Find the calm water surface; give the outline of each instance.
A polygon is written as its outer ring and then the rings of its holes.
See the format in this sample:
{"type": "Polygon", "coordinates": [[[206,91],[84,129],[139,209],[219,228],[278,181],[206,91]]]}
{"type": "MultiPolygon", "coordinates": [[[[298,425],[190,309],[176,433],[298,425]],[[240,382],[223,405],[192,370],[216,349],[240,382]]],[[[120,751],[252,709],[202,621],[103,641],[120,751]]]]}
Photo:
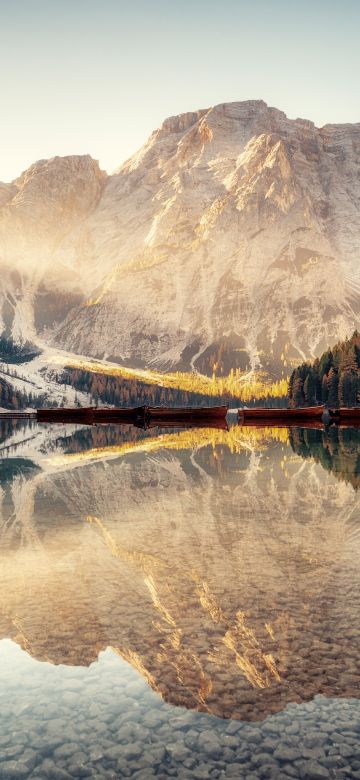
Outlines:
{"type": "Polygon", "coordinates": [[[360,777],[360,504],[360,434],[352,429],[328,430],[232,428],[228,430],[139,431],[133,428],[18,425],[0,428],[0,777],[66,780],[72,778],[248,778],[300,778],[307,780],[360,777]]]}

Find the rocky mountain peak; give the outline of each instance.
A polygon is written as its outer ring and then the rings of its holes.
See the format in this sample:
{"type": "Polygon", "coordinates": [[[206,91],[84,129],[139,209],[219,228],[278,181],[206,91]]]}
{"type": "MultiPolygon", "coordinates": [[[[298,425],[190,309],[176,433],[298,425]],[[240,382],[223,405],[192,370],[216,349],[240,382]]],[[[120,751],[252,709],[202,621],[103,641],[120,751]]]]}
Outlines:
{"type": "Polygon", "coordinates": [[[208,109],[201,109],[197,111],[184,113],[179,115],[166,118],[158,130],[155,131],[154,135],[158,138],[166,136],[168,134],[173,134],[185,133],[205,115],[208,111],[208,109]]]}
{"type": "Polygon", "coordinates": [[[43,210],[46,214],[59,211],[80,215],[85,214],[96,204],[108,175],[100,170],[98,161],[92,159],[90,155],[79,156],[75,155],[64,157],[56,156],[47,160],[41,160],[35,163],[22,173],[12,184],[17,188],[11,204],[15,208],[26,209],[39,208],[42,204],[43,210]]]}
{"type": "MultiPolygon", "coordinates": [[[[29,255],[33,264],[41,253],[42,268],[67,269],[67,297],[73,277],[85,296],[79,305],[56,312],[57,328],[52,337],[65,348],[98,357],[108,356],[127,364],[226,373],[232,368],[248,369],[265,368],[279,376],[287,374],[294,363],[316,356],[330,343],[346,336],[357,327],[360,309],[360,125],[328,125],[319,130],[310,120],[288,119],[284,113],[260,100],[221,104],[166,119],[141,148],[112,176],[107,177],[90,156],[59,158],[36,163],[12,184],[0,189],[0,261],[8,268],[29,255]]],[[[26,329],[27,316],[20,315],[17,323],[26,329]]],[[[49,322],[43,305],[41,322],[49,322]]]]}

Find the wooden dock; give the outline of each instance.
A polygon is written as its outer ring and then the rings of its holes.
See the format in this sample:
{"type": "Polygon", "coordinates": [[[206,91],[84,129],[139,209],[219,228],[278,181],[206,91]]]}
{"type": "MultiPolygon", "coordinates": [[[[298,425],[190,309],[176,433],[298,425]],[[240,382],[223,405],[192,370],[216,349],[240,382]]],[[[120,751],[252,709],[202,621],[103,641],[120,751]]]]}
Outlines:
{"type": "Polygon", "coordinates": [[[283,426],[305,426],[320,427],[331,423],[351,425],[353,426],[360,425],[360,407],[352,407],[328,408],[323,405],[312,407],[286,408],[262,408],[258,407],[250,409],[239,409],[238,414],[239,423],[245,425],[258,425],[263,427],[264,425],[283,426]]]}
{"type": "Polygon", "coordinates": [[[203,427],[209,426],[226,427],[226,415],[228,410],[228,406],[214,407],[152,407],[146,406],[131,408],[97,408],[93,407],[83,408],[65,408],[39,409],[36,414],[37,422],[70,423],[77,423],[90,425],[111,423],[120,424],[131,424],[140,427],[154,427],[158,426],[169,427],[193,426],[197,425],[203,427]]]}
{"type": "Polygon", "coordinates": [[[345,422],[349,423],[359,421],[360,423],[360,407],[342,407],[335,411],[333,415],[335,419],[339,419],[340,422],[345,422]]]}
{"type": "Polygon", "coordinates": [[[292,409],[288,408],[263,408],[259,407],[248,409],[239,409],[238,416],[241,423],[269,421],[273,422],[279,421],[292,423],[298,421],[313,421],[317,420],[321,421],[325,411],[325,406],[317,406],[313,407],[308,407],[292,409]]]}
{"type": "MultiPolygon", "coordinates": [[[[145,405],[131,408],[86,407],[66,408],[53,408],[30,411],[11,410],[0,412],[0,420],[36,420],[40,423],[63,423],[89,425],[104,424],[115,424],[134,425],[141,428],[156,427],[213,427],[227,429],[227,405],[208,407],[153,407],[145,405]]],[[[280,408],[258,407],[249,409],[243,408],[238,410],[238,421],[240,425],[248,425],[262,427],[322,427],[330,423],[351,427],[360,426],[360,407],[344,407],[329,409],[322,405],[313,407],[289,408],[280,408]]]]}

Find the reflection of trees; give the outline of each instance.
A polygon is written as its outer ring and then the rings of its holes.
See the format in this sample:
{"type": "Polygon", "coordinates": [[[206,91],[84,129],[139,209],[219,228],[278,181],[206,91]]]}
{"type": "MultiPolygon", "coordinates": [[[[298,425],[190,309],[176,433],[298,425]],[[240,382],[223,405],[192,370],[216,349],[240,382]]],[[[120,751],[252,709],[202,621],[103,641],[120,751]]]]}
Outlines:
{"type": "Polygon", "coordinates": [[[357,429],[333,427],[324,431],[316,429],[290,429],[290,443],[294,452],[304,458],[314,460],[326,470],[333,473],[337,478],[351,484],[356,491],[360,486],[360,433],[357,429]]]}
{"type": "MultiPolygon", "coordinates": [[[[0,445],[8,445],[13,449],[20,445],[12,444],[11,439],[17,434],[20,442],[23,433],[24,438],[36,426],[36,422],[30,419],[12,418],[5,419],[0,419],[0,445]]],[[[8,447],[1,447],[2,451],[8,447]]]]}
{"type": "Polygon", "coordinates": [[[35,496],[38,484],[38,479],[42,479],[42,474],[36,465],[29,460],[21,458],[12,458],[7,460],[3,458],[0,462],[0,481],[1,485],[0,504],[0,527],[2,547],[6,548],[24,546],[35,548],[39,546],[40,542],[34,519],[34,506],[35,496]]]}

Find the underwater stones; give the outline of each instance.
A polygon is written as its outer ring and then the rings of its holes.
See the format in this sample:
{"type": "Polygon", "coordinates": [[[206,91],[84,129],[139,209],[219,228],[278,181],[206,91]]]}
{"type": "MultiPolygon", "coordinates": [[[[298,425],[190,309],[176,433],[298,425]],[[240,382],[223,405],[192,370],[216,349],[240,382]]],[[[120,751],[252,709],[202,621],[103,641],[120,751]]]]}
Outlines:
{"type": "Polygon", "coordinates": [[[301,752],[298,748],[294,747],[289,747],[286,745],[279,745],[276,749],[274,753],[274,758],[281,762],[291,762],[295,761],[301,757],[301,752]]]}
{"type": "Polygon", "coordinates": [[[299,775],[302,780],[328,780],[331,776],[329,770],[314,760],[310,760],[302,765],[299,770],[299,775]]]}
{"type": "Polygon", "coordinates": [[[0,778],[3,778],[5,780],[19,780],[22,778],[27,778],[29,774],[29,768],[24,762],[11,760],[0,763],[0,778]]]}
{"type": "Polygon", "coordinates": [[[198,747],[199,751],[203,751],[205,754],[214,758],[221,756],[222,750],[221,744],[217,735],[215,731],[206,730],[200,733],[198,740],[198,747]]]}
{"type": "Polygon", "coordinates": [[[92,776],[93,772],[91,767],[83,764],[78,764],[74,763],[69,765],[68,769],[71,776],[78,778],[83,778],[87,777],[92,776]]]}

